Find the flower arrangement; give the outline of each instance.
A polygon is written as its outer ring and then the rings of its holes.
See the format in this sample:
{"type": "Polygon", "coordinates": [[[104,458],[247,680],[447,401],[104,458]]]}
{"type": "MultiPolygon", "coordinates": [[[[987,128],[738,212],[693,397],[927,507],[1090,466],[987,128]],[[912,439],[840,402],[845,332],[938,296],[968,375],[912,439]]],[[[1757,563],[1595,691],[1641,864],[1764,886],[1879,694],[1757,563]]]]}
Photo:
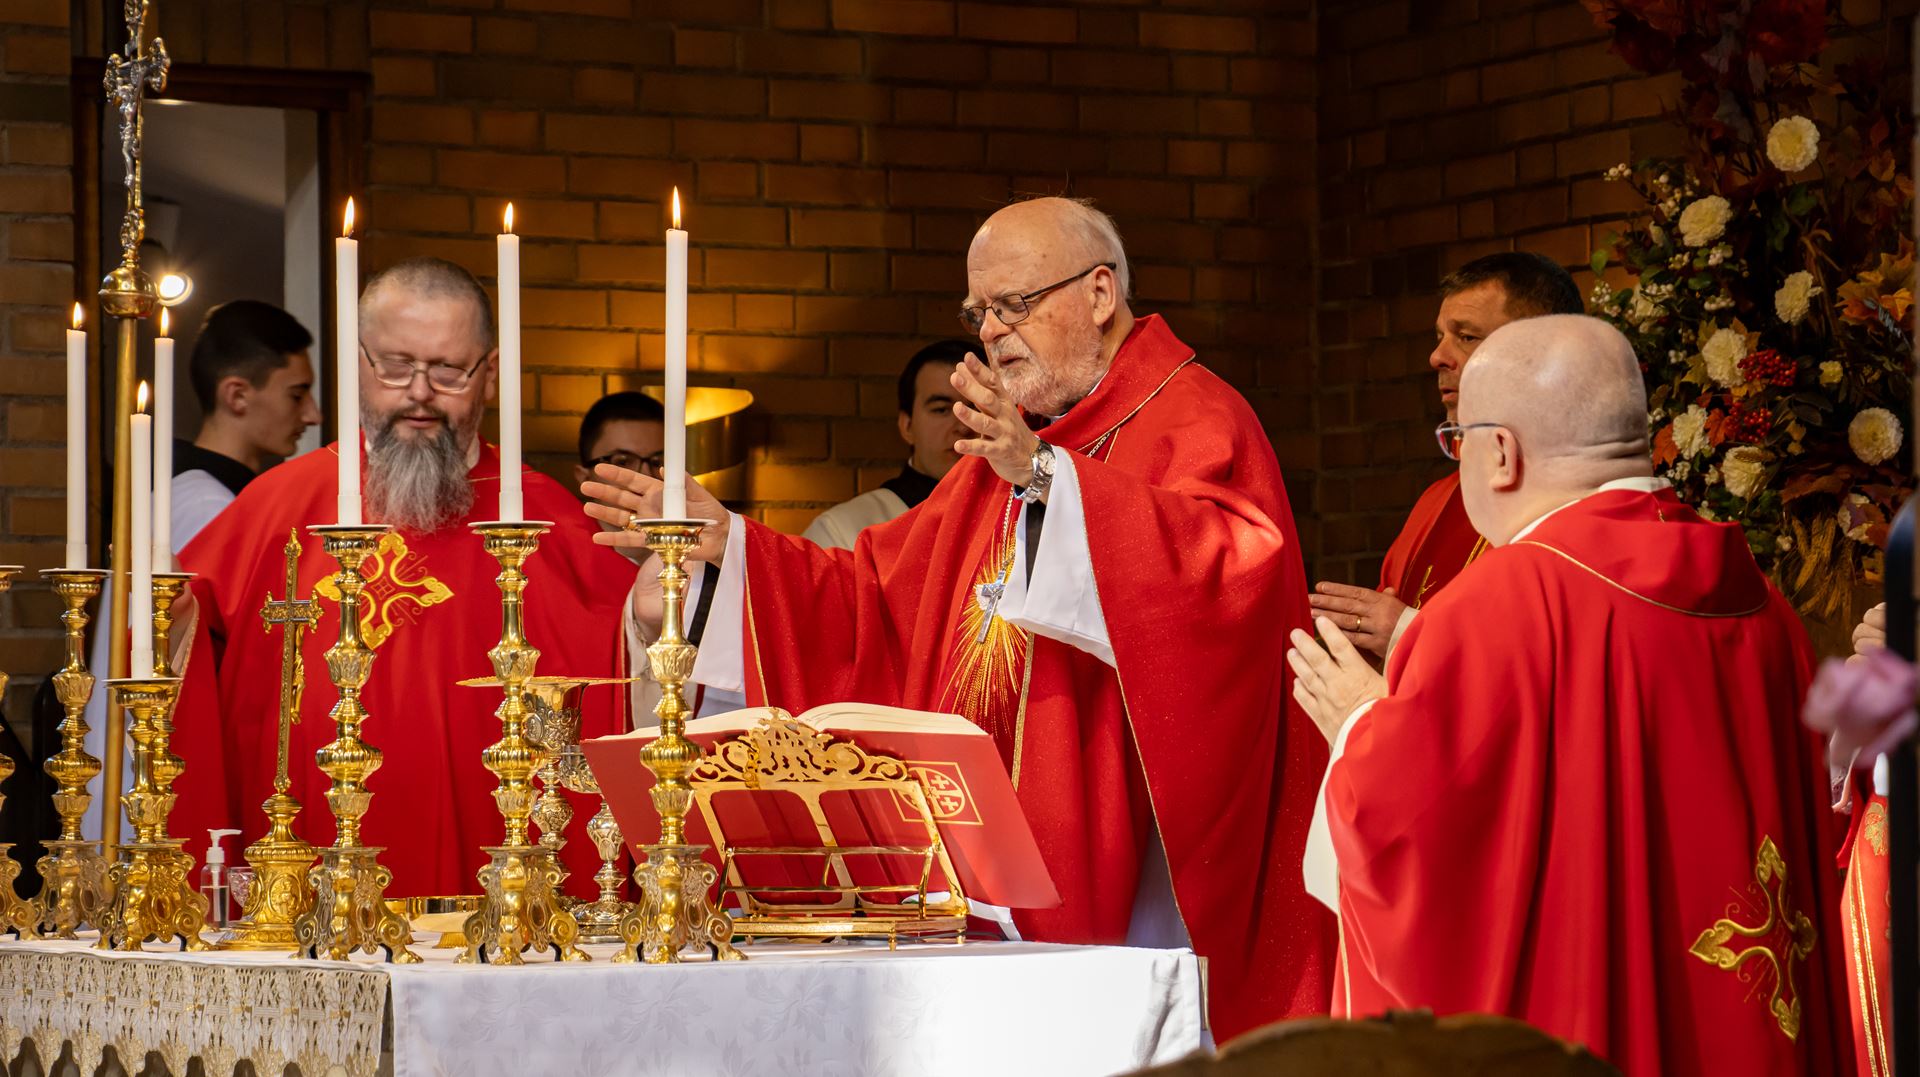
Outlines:
{"type": "Polygon", "coordinates": [[[1855,583],[1878,581],[1889,521],[1914,488],[1900,415],[1910,412],[1913,340],[1908,319],[1915,289],[1911,175],[1906,158],[1914,121],[1880,55],[1822,68],[1819,55],[1852,28],[1829,21],[1824,0],[1582,0],[1631,66],[1651,74],[1678,70],[1682,88],[1673,115],[1686,134],[1687,156],[1617,165],[1606,178],[1632,186],[1647,207],[1593,255],[1595,311],[1629,336],[1647,377],[1655,466],[1705,517],[1740,522],[1756,557],[1805,615],[1848,618],[1855,583]]]}

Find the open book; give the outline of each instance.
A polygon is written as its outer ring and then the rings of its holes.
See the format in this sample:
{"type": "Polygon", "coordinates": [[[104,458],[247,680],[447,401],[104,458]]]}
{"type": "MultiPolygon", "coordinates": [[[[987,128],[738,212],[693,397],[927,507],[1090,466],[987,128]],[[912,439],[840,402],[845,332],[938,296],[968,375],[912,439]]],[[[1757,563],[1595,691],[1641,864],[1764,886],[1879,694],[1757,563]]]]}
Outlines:
{"type": "MultiPolygon", "coordinates": [[[[797,717],[799,722],[860,748],[882,766],[895,760],[925,787],[927,807],[958,882],[969,899],[1012,908],[1050,908],[1061,902],[993,741],[983,730],[960,716],[857,703],[821,705],[797,717]]],[[[852,760],[813,757],[834,779],[808,790],[764,750],[755,755],[738,749],[715,757],[716,746],[739,738],[768,719],[789,717],[777,708],[749,708],[689,721],[686,734],[708,752],[709,765],[694,775],[697,802],[686,818],[690,843],[715,845],[710,820],[716,821],[731,848],[926,847],[929,843],[926,817],[886,782],[864,783],[852,772],[834,772],[852,760]],[[757,789],[728,778],[749,758],[756,767],[757,789]],[[815,811],[802,791],[818,797],[815,811]]],[[[631,849],[658,841],[658,818],[649,796],[654,777],[640,761],[640,749],[659,735],[656,727],[584,742],[586,758],[631,849]]],[[[742,883],[771,902],[805,901],[797,892],[820,877],[820,856],[735,857],[742,883]]],[[[845,858],[856,885],[918,878],[926,864],[922,855],[869,854],[845,858]]],[[[937,866],[923,888],[930,893],[951,889],[937,866]]],[[[775,756],[795,743],[776,742],[775,756]]],[[[868,900],[888,901],[879,889],[868,900]]]]}

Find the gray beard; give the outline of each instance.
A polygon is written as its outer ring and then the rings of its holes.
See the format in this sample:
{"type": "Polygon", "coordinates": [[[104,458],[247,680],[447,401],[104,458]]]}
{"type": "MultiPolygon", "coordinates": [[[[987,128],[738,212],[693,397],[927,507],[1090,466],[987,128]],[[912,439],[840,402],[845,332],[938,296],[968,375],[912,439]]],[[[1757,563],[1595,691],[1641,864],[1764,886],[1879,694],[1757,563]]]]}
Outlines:
{"type": "Polygon", "coordinates": [[[428,440],[400,439],[391,423],[376,432],[370,444],[365,497],[371,520],[418,533],[432,533],[465,517],[475,502],[465,457],[450,426],[428,440]]]}

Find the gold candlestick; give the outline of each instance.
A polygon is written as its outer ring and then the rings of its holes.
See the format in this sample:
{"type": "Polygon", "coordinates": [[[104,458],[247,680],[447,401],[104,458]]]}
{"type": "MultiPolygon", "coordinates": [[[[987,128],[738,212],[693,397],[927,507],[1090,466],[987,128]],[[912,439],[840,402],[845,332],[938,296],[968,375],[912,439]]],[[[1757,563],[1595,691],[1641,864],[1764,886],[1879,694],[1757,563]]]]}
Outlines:
{"type": "Polygon", "coordinates": [[[365,579],[359,570],[390,528],[383,525],[326,525],[311,528],[340,567],[334,578],[339,595],[339,641],[326,652],[330,676],[340,695],[331,715],[336,723],[336,739],[315,752],[319,768],[333,780],[326,797],[336,823],[336,839],[309,873],[309,885],[315,896],[313,906],[295,921],[295,939],[301,957],[345,960],[356,950],[371,954],[379,950],[396,963],[416,963],[422,959],[408,948],[413,938],[407,921],[385,905],[384,890],[391,883],[392,871],[376,861],[381,848],[361,846],[361,823],[373,797],[363,783],[381,766],[381,752],[361,740],[359,730],[367,715],[359,699],[375,655],[361,635],[360,614],[365,579]]]}
{"type": "Polygon", "coordinates": [[[152,576],[154,665],[152,672],[153,677],[167,678],[176,676],[171,664],[171,631],[173,623],[172,607],[184,591],[187,583],[192,577],[192,573],[170,573],[154,572],[152,576]]]}
{"type": "Polygon", "coordinates": [[[183,950],[198,951],[211,948],[198,934],[208,912],[208,900],[198,893],[189,877],[194,861],[181,851],[182,842],[167,835],[167,819],[177,797],[170,788],[184,768],[170,750],[171,709],[178,700],[179,679],[152,677],[108,680],[108,688],[132,719],[128,728],[133,741],[134,784],[121,799],[135,840],[120,847],[120,857],[109,870],[110,899],[101,920],[98,949],[140,950],[146,940],[180,938],[183,950]]]}
{"type": "MultiPolygon", "coordinates": [[[[601,791],[579,747],[582,708],[580,694],[587,686],[628,684],[633,678],[569,678],[540,676],[529,680],[528,690],[535,717],[528,734],[549,753],[548,763],[542,770],[543,793],[534,810],[534,822],[541,827],[541,844],[548,846],[556,859],[565,843],[563,829],[573,817],[573,809],[561,789],[600,797],[601,791]]],[[[619,923],[632,906],[618,897],[623,875],[617,864],[623,847],[623,836],[603,796],[599,808],[585,826],[589,837],[602,863],[593,878],[599,889],[597,900],[569,906],[579,930],[580,943],[620,942],[619,923]]]]}
{"type": "Polygon", "coordinates": [[[261,611],[264,631],[283,628],[282,660],[274,792],[262,806],[271,824],[268,833],[245,849],[246,860],[256,874],[245,901],[243,918],[233,926],[233,935],[222,942],[221,949],[248,951],[298,949],[293,927],[300,916],[312,910],[313,892],[306,883],[317,854],[312,846],[294,834],[293,825],[302,805],[288,793],[291,725],[298,720],[304,684],[304,665],[301,648],[304,633],[317,625],[321,613],[317,601],[298,599],[298,562],[302,552],[297,530],[290,529],[288,542],[283,549],[286,565],[286,599],[269,599],[261,611]]]}
{"type": "Polygon", "coordinates": [[[51,679],[65,715],[59,726],[61,750],[44,763],[45,772],[57,782],[52,804],[61,821],[58,838],[46,843],[47,852],[38,863],[42,884],[35,902],[36,934],[71,940],[82,926],[96,925],[109,898],[106,863],[99,840],[82,839],[82,823],[91,799],[87,786],[102,770],[101,762],[84,749],[89,726],[83,717],[97,681],[89,667],[85,632],[90,619],[87,604],[100,595],[107,571],[72,568],[43,571],[66,607],[60,618],[65,630],[65,664],[51,679]]]}
{"type": "Polygon", "coordinates": [[[582,962],[590,958],[575,945],[578,927],[561,904],[561,872],[549,849],[529,842],[529,823],[534,801],[530,777],[540,762],[540,753],[525,735],[527,682],[532,676],[540,652],[525,639],[523,594],[528,581],[522,568],[551,524],[536,522],[496,522],[473,525],[502,569],[496,580],[501,593],[503,635],[488,655],[503,689],[503,700],[496,714],[502,726],[502,738],[483,752],[483,764],[500,779],[493,798],[506,823],[503,844],[484,848],[490,862],[478,872],[486,902],[463,925],[467,944],[459,962],[489,961],[507,965],[522,965],[524,949],[552,949],[557,959],[582,962]]]}
{"type": "MultiPolygon", "coordinates": [[[[0,935],[10,931],[20,937],[31,937],[38,919],[34,906],[18,897],[14,884],[22,868],[10,855],[11,843],[0,843],[0,935]]],[[[0,594],[10,590],[12,577],[23,571],[25,567],[17,565],[0,565],[0,594]]],[[[15,762],[0,752],[0,783],[15,771],[15,762]]],[[[5,670],[0,669],[0,700],[3,700],[10,678],[5,670]]],[[[0,804],[4,804],[4,796],[0,796],[0,804]]]]}
{"type": "Polygon", "coordinates": [[[642,847],[648,858],[633,873],[643,892],[639,901],[620,922],[623,949],[615,962],[678,963],[682,951],[705,946],[718,961],[746,959],[731,943],[732,920],[709,903],[709,895],[718,871],[702,857],[707,847],[685,844],[685,818],[693,794],[686,777],[703,758],[701,747],[683,736],[688,711],[683,686],[691,673],[697,651],[683,636],[682,613],[688,577],[682,563],[709,522],[682,520],[634,520],[628,528],[646,532],[648,548],[662,559],[663,622],[659,639],[647,649],[651,669],[664,694],[655,711],[660,720],[660,735],[643,749],[640,758],[657,779],[650,795],[661,818],[659,843],[642,847]]]}

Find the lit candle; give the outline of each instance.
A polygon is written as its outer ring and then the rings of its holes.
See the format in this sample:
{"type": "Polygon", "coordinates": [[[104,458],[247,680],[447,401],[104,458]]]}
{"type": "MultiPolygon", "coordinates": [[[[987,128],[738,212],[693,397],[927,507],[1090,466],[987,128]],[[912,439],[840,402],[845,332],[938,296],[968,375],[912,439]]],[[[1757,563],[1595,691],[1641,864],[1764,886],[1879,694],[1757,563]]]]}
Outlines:
{"type": "Polygon", "coordinates": [[[335,243],[336,267],[336,410],[338,470],[337,524],[357,526],[362,523],[360,483],[360,431],[358,389],[359,366],[357,242],[352,238],[355,205],[350,197],[347,201],[342,235],[335,243]]]}
{"type": "Polygon", "coordinates": [[[522,411],[520,333],[520,278],[519,237],[513,233],[513,207],[510,202],[505,209],[503,233],[497,236],[499,325],[499,382],[501,479],[498,518],[504,521],[518,521],[524,517],[522,478],[522,411]]]}
{"type": "Polygon", "coordinates": [[[666,233],[667,266],[665,300],[665,403],[664,484],[662,514],[664,519],[684,519],[686,515],[686,449],[688,233],[681,228],[680,198],[676,186],[672,195],[672,226],[666,233]]]}
{"type": "Polygon", "coordinates": [[[172,571],[171,530],[171,489],[175,342],[169,335],[169,312],[164,306],[160,311],[154,358],[153,477],[152,564],[156,572],[172,571]]]}
{"type": "Polygon", "coordinates": [[[131,568],[129,617],[132,636],[130,676],[143,677],[150,676],[154,668],[152,584],[152,545],[146,538],[151,535],[152,520],[153,440],[152,417],[146,413],[149,400],[149,385],[144,381],[139,384],[136,411],[130,418],[130,434],[132,458],[131,489],[131,568]]]}
{"type": "Polygon", "coordinates": [[[66,465],[66,549],[63,566],[77,569],[87,565],[86,505],[86,374],[87,336],[82,328],[83,308],[77,301],[73,307],[72,326],[67,332],[66,422],[67,442],[66,465]]]}

